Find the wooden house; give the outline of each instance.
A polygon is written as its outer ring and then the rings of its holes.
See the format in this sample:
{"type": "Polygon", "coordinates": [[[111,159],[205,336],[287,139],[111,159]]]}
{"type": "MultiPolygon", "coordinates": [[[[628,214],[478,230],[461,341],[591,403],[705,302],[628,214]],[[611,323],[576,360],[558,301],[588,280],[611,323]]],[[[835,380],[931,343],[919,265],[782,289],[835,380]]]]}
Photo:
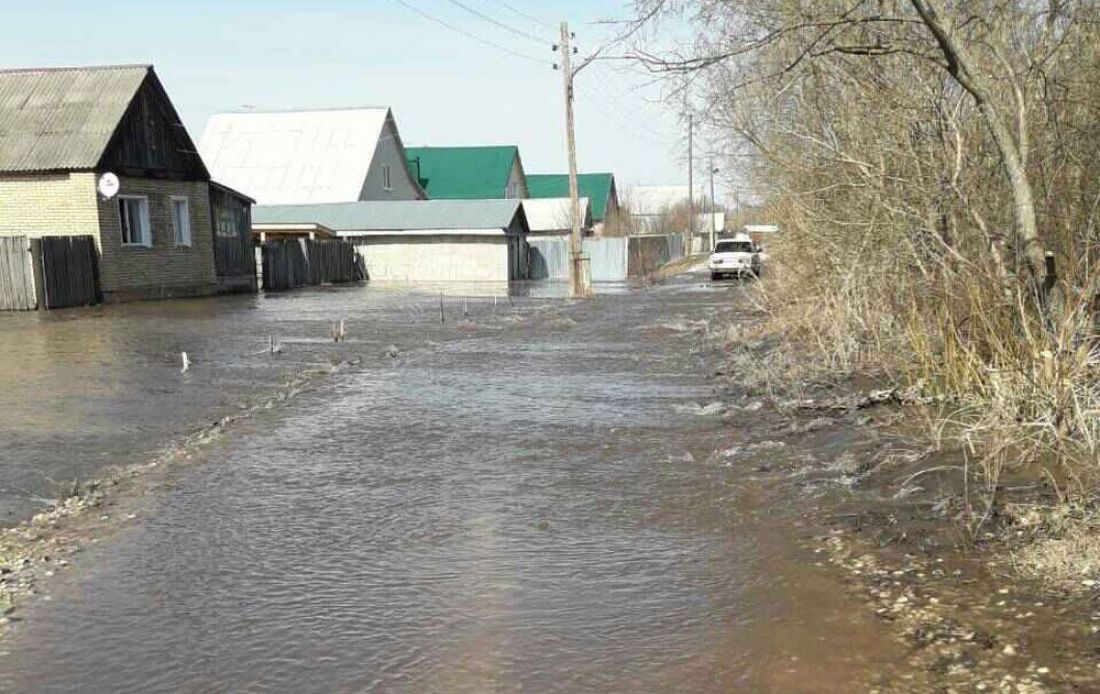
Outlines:
{"type": "Polygon", "coordinates": [[[226,186],[212,181],[210,185],[211,220],[214,236],[215,267],[219,293],[256,292],[257,282],[254,244],[251,229],[251,210],[255,200],[226,186]]]}
{"type": "Polygon", "coordinates": [[[210,294],[216,290],[209,174],[151,65],[0,70],[0,237],[88,236],[94,238],[100,292],[106,301],[210,294]]]}

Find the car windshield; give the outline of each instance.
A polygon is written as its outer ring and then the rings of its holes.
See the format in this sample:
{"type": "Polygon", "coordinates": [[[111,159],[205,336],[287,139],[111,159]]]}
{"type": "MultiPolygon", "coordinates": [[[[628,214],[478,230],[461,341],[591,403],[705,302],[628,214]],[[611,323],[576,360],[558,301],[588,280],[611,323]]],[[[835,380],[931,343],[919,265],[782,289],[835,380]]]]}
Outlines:
{"type": "Polygon", "coordinates": [[[717,253],[732,253],[736,252],[749,253],[753,251],[751,242],[742,241],[725,241],[717,243],[714,252],[717,253]]]}

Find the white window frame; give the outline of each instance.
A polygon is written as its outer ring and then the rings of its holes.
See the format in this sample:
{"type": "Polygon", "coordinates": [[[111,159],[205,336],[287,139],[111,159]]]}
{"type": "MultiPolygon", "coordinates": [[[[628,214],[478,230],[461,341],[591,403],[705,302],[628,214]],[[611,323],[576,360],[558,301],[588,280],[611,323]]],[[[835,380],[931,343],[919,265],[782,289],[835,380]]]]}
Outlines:
{"type": "Polygon", "coordinates": [[[193,245],[193,226],[191,221],[190,208],[190,202],[188,196],[171,196],[169,202],[169,210],[172,223],[174,244],[178,247],[189,247],[193,245]],[[176,214],[177,204],[182,202],[186,213],[187,229],[181,230],[178,223],[179,221],[176,214]],[[186,231],[185,235],[180,231],[186,231]]]}
{"type": "Polygon", "coordinates": [[[393,190],[392,171],[392,167],[388,164],[382,164],[382,181],[384,190],[389,191],[393,190]]]}
{"type": "Polygon", "coordinates": [[[143,195],[118,195],[119,206],[120,238],[122,247],[138,247],[151,248],[153,244],[150,213],[148,197],[143,195]],[[140,220],[142,237],[139,241],[125,241],[125,234],[127,222],[122,213],[123,202],[129,200],[136,200],[142,203],[139,207],[141,214],[140,220]]]}

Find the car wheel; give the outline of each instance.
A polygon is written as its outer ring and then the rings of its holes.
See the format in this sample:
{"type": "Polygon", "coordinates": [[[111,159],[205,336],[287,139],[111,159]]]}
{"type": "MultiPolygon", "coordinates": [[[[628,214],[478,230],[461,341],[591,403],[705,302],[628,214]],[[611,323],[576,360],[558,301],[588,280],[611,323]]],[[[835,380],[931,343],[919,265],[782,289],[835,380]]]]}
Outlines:
{"type": "Polygon", "coordinates": [[[720,273],[712,272],[710,275],[712,281],[716,281],[720,279],[721,275],[720,273]]]}

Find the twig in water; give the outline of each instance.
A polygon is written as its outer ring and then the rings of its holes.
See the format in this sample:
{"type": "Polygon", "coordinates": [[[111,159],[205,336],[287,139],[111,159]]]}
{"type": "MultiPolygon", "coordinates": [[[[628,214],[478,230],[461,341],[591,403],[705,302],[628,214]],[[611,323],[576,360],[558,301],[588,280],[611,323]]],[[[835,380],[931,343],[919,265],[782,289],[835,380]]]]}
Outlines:
{"type": "Polygon", "coordinates": [[[440,322],[441,324],[445,323],[444,304],[443,292],[441,290],[440,295],[439,308],[440,322]]]}

